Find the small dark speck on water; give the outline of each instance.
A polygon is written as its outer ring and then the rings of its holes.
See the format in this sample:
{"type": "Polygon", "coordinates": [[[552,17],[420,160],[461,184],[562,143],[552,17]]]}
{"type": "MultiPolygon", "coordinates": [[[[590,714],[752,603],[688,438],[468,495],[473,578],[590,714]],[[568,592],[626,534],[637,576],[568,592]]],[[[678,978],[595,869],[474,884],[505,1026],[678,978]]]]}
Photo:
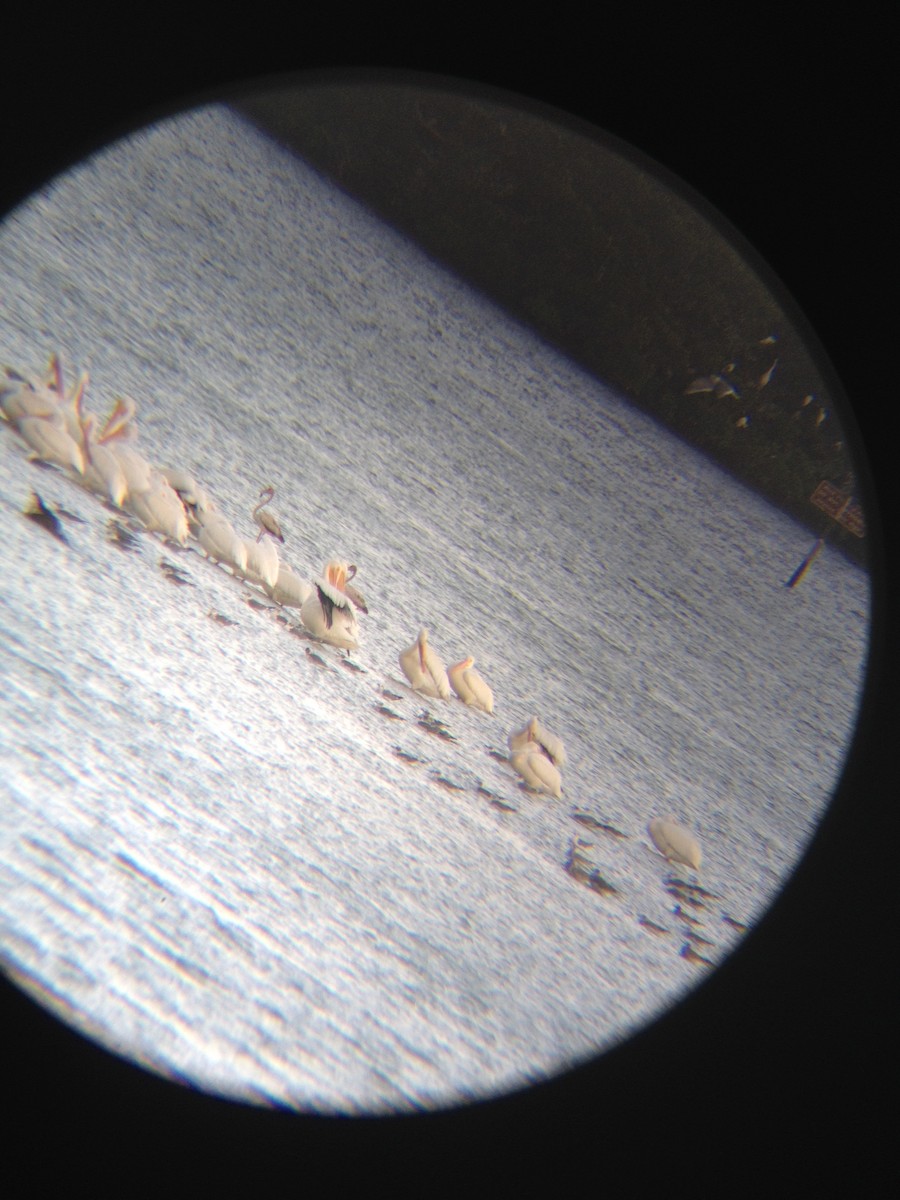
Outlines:
{"type": "Polygon", "coordinates": [[[192,582],[180,571],[176,564],[165,558],[161,558],[159,564],[162,571],[170,581],[177,585],[182,585],[193,586],[192,582]]]}
{"type": "Polygon", "coordinates": [[[416,724],[428,732],[447,741],[456,741],[455,737],[439,719],[433,718],[427,713],[423,713],[416,724]]]}
{"type": "Polygon", "coordinates": [[[680,905],[675,905],[672,912],[681,919],[694,925],[700,925],[701,923],[698,919],[685,912],[680,905]]]}
{"type": "Polygon", "coordinates": [[[490,797],[489,800],[490,804],[501,811],[510,812],[518,812],[518,809],[514,806],[507,803],[497,797],[490,797]]]}
{"type": "Polygon", "coordinates": [[[56,505],[56,511],[58,515],[66,520],[81,524],[87,524],[86,520],[81,516],[66,509],[61,505],[56,505]]]}
{"type": "Polygon", "coordinates": [[[701,896],[707,899],[722,899],[719,895],[711,892],[699,885],[682,879],[674,875],[671,875],[666,878],[666,884],[688,891],[696,896],[701,896]]]}
{"type": "Polygon", "coordinates": [[[424,760],[409,752],[403,750],[401,747],[396,746],[392,749],[396,757],[409,764],[418,763],[422,763],[424,760]]]}
{"type": "Polygon", "coordinates": [[[33,491],[23,510],[24,515],[41,526],[63,543],[68,544],[59,520],[55,513],[47,506],[36,492],[33,491]]]}
{"type": "Polygon", "coordinates": [[[601,875],[598,869],[594,868],[583,852],[592,845],[576,837],[571,843],[569,855],[564,868],[573,878],[601,894],[617,894],[618,890],[601,875]]]}
{"type": "Polygon", "coordinates": [[[207,616],[218,623],[229,626],[233,626],[237,624],[236,621],[212,609],[207,612],[207,616]]]}
{"type": "Polygon", "coordinates": [[[690,931],[685,935],[691,944],[696,945],[702,945],[711,946],[715,944],[711,941],[694,932],[690,931]]]}
{"type": "Polygon", "coordinates": [[[385,705],[378,703],[373,706],[376,712],[391,719],[400,720],[404,719],[401,715],[396,713],[385,705]]]}
{"type": "Polygon", "coordinates": [[[451,791],[461,792],[465,790],[462,786],[455,783],[453,781],[437,772],[431,772],[431,776],[438,784],[451,791]]]}
{"type": "Polygon", "coordinates": [[[106,523],[106,540],[127,551],[138,551],[138,539],[129,529],[113,517],[106,523]]]}
{"type": "Polygon", "coordinates": [[[310,661],[322,669],[329,669],[327,663],[323,658],[308,647],[305,647],[305,652],[310,661]]]}
{"type": "Polygon", "coordinates": [[[664,927],[660,926],[652,921],[648,918],[642,916],[638,918],[638,923],[643,927],[647,929],[651,932],[657,935],[667,934],[668,930],[664,927]]]}
{"type": "Polygon", "coordinates": [[[681,948],[680,955],[688,961],[701,965],[706,965],[711,966],[714,964],[710,960],[696,953],[687,941],[681,948]]]}
{"type": "Polygon", "coordinates": [[[692,895],[684,889],[673,886],[669,886],[665,890],[675,898],[696,908],[705,908],[703,901],[692,895]]]}
{"type": "Polygon", "coordinates": [[[601,821],[586,813],[576,812],[572,814],[572,819],[586,826],[600,830],[618,838],[627,838],[627,835],[613,826],[601,821]]]}

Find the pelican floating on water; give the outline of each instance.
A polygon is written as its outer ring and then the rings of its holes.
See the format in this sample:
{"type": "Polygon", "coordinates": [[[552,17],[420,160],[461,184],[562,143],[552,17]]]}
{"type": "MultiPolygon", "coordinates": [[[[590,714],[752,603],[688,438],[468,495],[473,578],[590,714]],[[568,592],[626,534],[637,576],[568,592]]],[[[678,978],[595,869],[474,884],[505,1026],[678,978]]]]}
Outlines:
{"type": "Polygon", "coordinates": [[[523,728],[510,734],[508,738],[508,744],[511,754],[525,747],[530,743],[536,744],[539,749],[558,769],[564,767],[567,761],[566,754],[562,741],[559,737],[543,727],[536,716],[532,716],[523,728]]]}
{"type": "Polygon", "coordinates": [[[474,656],[468,656],[449,668],[447,674],[451,688],[464,703],[488,713],[493,713],[494,700],[492,690],[474,668],[474,656]]]}
{"type": "Polygon", "coordinates": [[[52,420],[39,417],[26,417],[16,419],[15,426],[19,434],[32,450],[31,458],[76,470],[79,475],[83,475],[85,468],[84,456],[80,444],[67,433],[64,422],[56,423],[52,420]]]}
{"type": "Polygon", "coordinates": [[[279,561],[277,549],[272,541],[243,539],[246,555],[246,565],[240,573],[250,582],[261,586],[267,591],[276,585],[279,574],[279,561]]]}
{"type": "Polygon", "coordinates": [[[274,487],[268,486],[259,493],[260,501],[252,511],[253,518],[260,529],[257,539],[258,543],[266,533],[284,544],[284,538],[277,517],[266,508],[274,497],[275,491],[274,487]]]}
{"type": "Polygon", "coordinates": [[[302,579],[284,563],[279,563],[279,569],[276,582],[272,588],[265,587],[271,598],[283,606],[301,608],[305,602],[314,593],[314,587],[312,583],[302,579]]]}
{"type": "Polygon", "coordinates": [[[107,497],[116,507],[121,508],[128,493],[127,479],[121,463],[114,453],[98,439],[95,432],[96,418],[93,414],[87,414],[82,423],[82,447],[85,463],[85,469],[82,481],[85,487],[98,494],[107,497]]]}
{"type": "Polygon", "coordinates": [[[412,688],[424,695],[448,700],[451,695],[451,687],[447,672],[443,663],[428,641],[428,630],[423,626],[414,643],[399,655],[400,665],[412,688]]]}
{"type": "Polygon", "coordinates": [[[158,532],[182,546],[187,544],[189,533],[187,514],[181,499],[160,473],[151,468],[150,485],[144,490],[132,493],[130,488],[126,503],[128,510],[138,517],[150,532],[158,532]]]}
{"type": "Polygon", "coordinates": [[[197,533],[197,540],[201,548],[211,560],[230,567],[235,574],[243,574],[247,566],[247,552],[245,543],[222,513],[217,510],[208,510],[196,513],[197,533]]]}
{"type": "Polygon", "coordinates": [[[326,564],[324,575],[314,580],[314,588],[302,605],[300,611],[301,622],[314,636],[327,643],[349,650],[358,648],[359,624],[354,608],[353,589],[347,590],[347,581],[355,575],[356,567],[341,560],[332,559],[326,564]]]}
{"type": "Polygon", "coordinates": [[[647,826],[648,832],[655,846],[668,861],[686,865],[696,870],[701,866],[702,854],[698,841],[690,834],[670,819],[653,818],[647,826]]]}
{"type": "Polygon", "coordinates": [[[188,511],[190,519],[191,513],[210,511],[216,507],[208,494],[190,473],[180,468],[160,468],[160,473],[178,494],[188,511]]]}
{"type": "Polygon", "coordinates": [[[557,766],[545,753],[536,741],[528,741],[523,745],[519,746],[511,755],[510,761],[513,768],[522,778],[527,788],[534,791],[544,792],[561,799],[562,791],[561,775],[557,766]]]}
{"type": "Polygon", "coordinates": [[[58,394],[39,380],[23,377],[10,368],[6,368],[7,380],[0,384],[0,408],[8,421],[15,425],[19,420],[30,417],[46,419],[58,425],[64,423],[58,394]]]}

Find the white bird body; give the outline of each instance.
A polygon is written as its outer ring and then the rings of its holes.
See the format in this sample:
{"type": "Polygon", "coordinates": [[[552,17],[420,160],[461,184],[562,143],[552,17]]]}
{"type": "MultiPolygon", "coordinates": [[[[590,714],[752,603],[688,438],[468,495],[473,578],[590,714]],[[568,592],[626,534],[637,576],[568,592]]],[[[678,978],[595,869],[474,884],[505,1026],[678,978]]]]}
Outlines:
{"type": "Polygon", "coordinates": [[[670,819],[653,818],[647,826],[648,832],[655,846],[668,861],[686,865],[696,870],[701,866],[702,854],[699,843],[693,836],[670,819]]]}
{"type": "Polygon", "coordinates": [[[31,417],[48,420],[57,425],[64,427],[65,421],[59,405],[59,398],[53,391],[37,381],[20,378],[13,378],[0,386],[0,407],[9,422],[17,425],[20,420],[31,417]]]}
{"type": "Polygon", "coordinates": [[[201,513],[212,510],[215,506],[205,490],[189,472],[179,468],[160,468],[160,474],[179,495],[185,505],[201,513]]]}
{"type": "Polygon", "coordinates": [[[494,700],[492,691],[482,677],[474,668],[474,657],[469,656],[449,668],[447,674],[451,688],[464,703],[488,713],[493,713],[494,700]]]}
{"type": "Polygon", "coordinates": [[[166,537],[183,546],[187,544],[189,533],[187,517],[184,507],[178,495],[161,475],[151,468],[150,487],[132,494],[130,487],[126,503],[128,510],[138,517],[150,532],[160,532],[166,537]]]}
{"type": "Polygon", "coordinates": [[[240,573],[250,582],[264,587],[267,591],[277,583],[279,572],[279,562],[277,549],[273,542],[265,540],[259,541],[248,539],[243,539],[246,555],[246,565],[240,573]]]}
{"type": "Polygon", "coordinates": [[[301,608],[306,601],[314,592],[314,584],[298,577],[285,563],[279,563],[278,577],[273,587],[266,589],[273,600],[286,607],[301,608]]]}
{"type": "Polygon", "coordinates": [[[88,373],[83,371],[71,391],[67,393],[62,392],[62,381],[61,372],[58,376],[59,390],[59,410],[68,433],[75,440],[80,441],[82,437],[83,405],[83,399],[88,380],[88,373]]]}
{"type": "Polygon", "coordinates": [[[82,481],[85,487],[99,495],[105,496],[117,507],[121,508],[127,496],[128,488],[125,473],[119,460],[109,447],[97,440],[95,433],[96,418],[91,413],[84,418],[82,425],[82,446],[85,462],[85,469],[82,481]]]}
{"type": "Polygon", "coordinates": [[[114,434],[102,434],[98,440],[102,444],[107,446],[118,462],[126,479],[128,495],[132,500],[138,495],[151,489],[153,485],[154,470],[151,465],[133,446],[121,443],[116,439],[118,435],[114,434]]]}
{"type": "Polygon", "coordinates": [[[211,560],[228,566],[237,574],[243,574],[247,566],[247,554],[245,542],[236,532],[228,520],[217,509],[198,516],[197,541],[201,548],[211,560]]]}
{"type": "Polygon", "coordinates": [[[345,591],[348,575],[355,574],[355,568],[351,568],[343,560],[330,560],[326,565],[324,575],[315,579],[313,588],[299,610],[301,622],[314,636],[327,643],[349,650],[358,648],[359,638],[359,625],[352,599],[345,591]]]}
{"type": "Polygon", "coordinates": [[[523,728],[510,734],[508,738],[509,750],[513,753],[531,743],[536,744],[554,765],[558,768],[564,767],[567,761],[566,754],[562,741],[559,737],[543,727],[536,716],[532,716],[523,728]]]}
{"type": "Polygon", "coordinates": [[[547,793],[557,798],[561,798],[562,790],[561,775],[559,769],[535,741],[529,741],[515,750],[511,756],[510,761],[513,768],[521,777],[530,790],[547,793]]]}
{"type": "Polygon", "coordinates": [[[400,666],[413,689],[427,696],[444,699],[449,699],[451,695],[451,685],[443,662],[428,642],[428,630],[423,627],[414,643],[399,655],[400,666]]]}
{"type": "Polygon", "coordinates": [[[32,457],[41,461],[73,469],[80,475],[84,473],[85,465],[84,456],[80,445],[67,432],[64,422],[58,423],[39,417],[22,417],[15,422],[16,429],[25,442],[32,448],[32,457]]]}

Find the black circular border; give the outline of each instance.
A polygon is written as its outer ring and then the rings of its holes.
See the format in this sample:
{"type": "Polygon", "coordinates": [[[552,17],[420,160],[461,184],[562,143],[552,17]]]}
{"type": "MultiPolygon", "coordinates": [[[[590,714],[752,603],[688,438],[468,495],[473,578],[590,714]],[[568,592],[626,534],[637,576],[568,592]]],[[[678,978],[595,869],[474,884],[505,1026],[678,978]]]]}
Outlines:
{"type": "MultiPolygon", "coordinates": [[[[340,1195],[355,1172],[409,1195],[456,1179],[510,1184],[548,1165],[561,1185],[650,1180],[656,1173],[689,1183],[717,1170],[718,1187],[816,1177],[815,1157],[824,1155],[833,1182],[853,1165],[858,1189],[880,1180],[888,1149],[888,954],[894,943],[889,824],[897,800],[892,673],[897,641],[886,612],[894,580],[891,555],[874,565],[877,605],[872,668],[858,734],[834,803],[790,885],[754,937],[685,1002],[623,1047],[557,1080],[499,1101],[445,1113],[389,1120],[332,1121],[250,1110],[163,1082],[80,1039],[2,980],[6,1096],[13,1104],[9,1143],[30,1162],[36,1180],[48,1169],[86,1178],[128,1168],[145,1182],[183,1171],[205,1180],[250,1168],[258,1181],[286,1167],[299,1187],[324,1168],[340,1195]],[[785,1176],[785,1156],[798,1174],[785,1176]]],[[[829,353],[860,430],[889,551],[895,503],[886,422],[893,398],[888,317],[888,92],[880,30],[826,18],[814,29],[785,28],[760,13],[721,30],[649,30],[650,14],[624,37],[591,28],[537,31],[524,58],[516,43],[492,44],[485,57],[442,46],[423,54],[377,51],[377,65],[418,68],[490,84],[570,111],[638,148],[686,181],[725,215],[775,270],[829,353]],[[582,39],[591,39],[594,55],[571,51],[582,39]]],[[[21,49],[0,80],[4,131],[3,209],[110,138],[234,83],[298,68],[373,64],[373,51],[303,56],[274,28],[242,41],[240,28],[217,44],[167,29],[103,28],[70,17],[51,47],[21,49]]]]}

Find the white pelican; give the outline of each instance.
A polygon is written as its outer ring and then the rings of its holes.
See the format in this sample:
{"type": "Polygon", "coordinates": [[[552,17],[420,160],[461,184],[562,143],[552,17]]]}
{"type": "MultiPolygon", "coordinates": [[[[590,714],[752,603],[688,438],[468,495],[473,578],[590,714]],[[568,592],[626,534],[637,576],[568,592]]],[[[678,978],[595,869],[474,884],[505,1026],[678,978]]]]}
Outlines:
{"type": "Polygon", "coordinates": [[[80,445],[68,434],[64,423],[58,424],[53,421],[39,417],[22,417],[14,423],[19,434],[32,450],[31,458],[73,469],[80,474],[84,473],[85,465],[84,456],[80,445]]]}
{"type": "Polygon", "coordinates": [[[190,473],[180,468],[160,468],[160,472],[169,484],[179,495],[186,508],[202,513],[214,509],[215,505],[207,493],[190,473]]]}
{"type": "Polygon", "coordinates": [[[199,545],[210,559],[230,567],[235,574],[243,574],[247,566],[247,552],[245,542],[236,532],[228,520],[216,509],[195,514],[198,528],[196,537],[199,545]]]}
{"type": "Polygon", "coordinates": [[[0,385],[0,408],[8,421],[13,424],[24,418],[33,417],[49,420],[57,425],[64,424],[64,418],[60,409],[59,398],[57,394],[40,381],[22,376],[7,367],[7,381],[0,385]]]}
{"type": "Polygon", "coordinates": [[[313,584],[302,579],[298,576],[284,563],[279,563],[278,577],[274,586],[265,588],[271,598],[283,606],[301,608],[305,602],[313,593],[314,589],[313,584]]]}
{"type": "Polygon", "coordinates": [[[279,572],[279,560],[276,546],[272,541],[243,539],[246,555],[246,564],[243,570],[239,572],[247,581],[261,586],[267,591],[277,583],[279,572]]]}
{"type": "Polygon", "coordinates": [[[150,486],[145,490],[132,494],[130,488],[126,503],[128,510],[138,517],[150,532],[160,532],[166,537],[182,546],[187,544],[189,533],[187,514],[179,496],[159,473],[151,470],[150,486]]]}
{"type": "Polygon", "coordinates": [[[326,564],[324,575],[314,580],[314,588],[302,605],[300,611],[301,622],[314,636],[327,643],[350,650],[358,648],[359,626],[352,597],[346,590],[348,577],[352,578],[355,569],[342,560],[331,560],[326,564]]]}
{"type": "Polygon", "coordinates": [[[449,668],[447,673],[451,688],[465,704],[493,714],[493,692],[474,667],[474,656],[468,656],[449,668]]]}
{"type": "Polygon", "coordinates": [[[92,414],[88,414],[82,420],[82,446],[85,462],[85,469],[82,481],[85,486],[95,493],[105,496],[117,507],[121,508],[127,495],[128,487],[125,473],[120,462],[110,449],[99,441],[95,434],[96,417],[92,414]]]}
{"type": "Polygon", "coordinates": [[[510,760],[512,767],[523,779],[527,788],[534,791],[544,792],[561,799],[562,789],[560,770],[535,741],[529,741],[512,752],[510,760]]]}
{"type": "Polygon", "coordinates": [[[696,870],[700,867],[702,859],[701,849],[696,839],[670,819],[654,818],[648,823],[647,830],[654,844],[663,856],[669,861],[686,865],[696,870]]]}
{"type": "Polygon", "coordinates": [[[275,515],[267,510],[267,506],[275,496],[275,488],[268,486],[260,491],[259,495],[260,501],[254,508],[252,512],[253,518],[261,530],[257,538],[258,543],[267,534],[284,544],[284,538],[279,523],[275,515]]]}
{"type": "Polygon", "coordinates": [[[68,433],[74,439],[80,441],[82,434],[83,400],[89,379],[88,371],[83,370],[72,388],[67,392],[64,387],[61,360],[57,354],[52,354],[47,375],[49,389],[57,393],[59,410],[68,433]]]}
{"type": "Polygon", "coordinates": [[[136,405],[130,397],[116,398],[114,407],[101,430],[97,440],[108,447],[118,460],[126,477],[129,497],[133,498],[155,486],[155,479],[159,474],[131,443],[137,438],[138,432],[135,419],[136,405]]]}
{"type": "Polygon", "coordinates": [[[444,664],[428,642],[428,630],[423,627],[414,643],[399,655],[400,665],[413,689],[431,697],[449,699],[451,694],[450,682],[444,664]]]}
{"type": "Polygon", "coordinates": [[[115,398],[113,407],[101,431],[101,437],[105,438],[114,436],[123,441],[134,441],[138,434],[136,418],[137,404],[130,396],[124,395],[115,398]]]}
{"type": "Polygon", "coordinates": [[[534,743],[548,758],[556,767],[561,768],[566,765],[566,753],[562,742],[559,737],[544,728],[539,722],[537,716],[532,716],[523,728],[510,734],[508,738],[509,750],[513,753],[524,747],[529,743],[534,743]]]}

